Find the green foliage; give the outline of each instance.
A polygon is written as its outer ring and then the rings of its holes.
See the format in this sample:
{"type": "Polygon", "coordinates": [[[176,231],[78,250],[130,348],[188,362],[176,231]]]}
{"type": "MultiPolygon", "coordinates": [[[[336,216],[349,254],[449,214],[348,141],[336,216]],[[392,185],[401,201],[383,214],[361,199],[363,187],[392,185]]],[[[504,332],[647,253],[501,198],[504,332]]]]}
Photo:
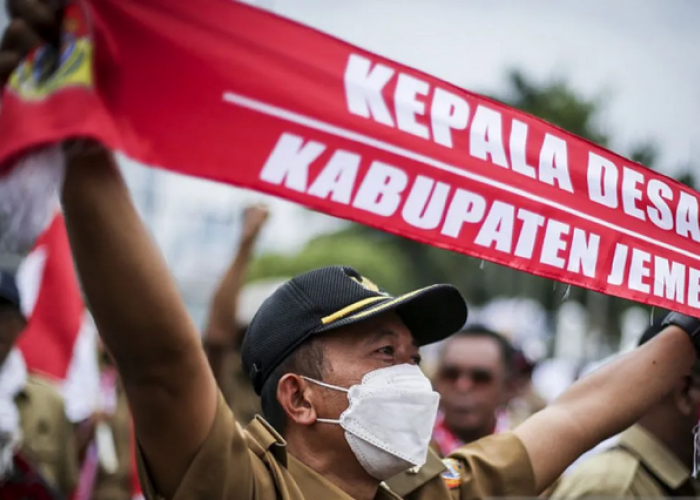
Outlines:
{"type": "Polygon", "coordinates": [[[680,182],[693,189],[698,190],[700,186],[698,183],[697,177],[693,174],[693,170],[691,166],[687,166],[684,173],[680,175],[677,179],[680,182]]]}
{"type": "Polygon", "coordinates": [[[558,80],[542,85],[538,85],[518,70],[513,70],[507,75],[509,89],[505,95],[495,97],[495,99],[530,114],[538,117],[580,136],[604,146],[609,143],[609,137],[596,124],[597,115],[600,110],[601,98],[586,98],[576,93],[566,81],[558,80]]]}
{"type": "Polygon", "coordinates": [[[390,293],[398,294],[408,291],[411,287],[412,282],[411,278],[412,274],[409,261],[390,240],[378,241],[350,231],[342,231],[338,233],[320,236],[310,241],[302,251],[294,255],[285,255],[270,253],[262,255],[252,263],[248,276],[248,281],[276,277],[291,277],[315,268],[333,265],[348,265],[356,269],[390,293]]]}

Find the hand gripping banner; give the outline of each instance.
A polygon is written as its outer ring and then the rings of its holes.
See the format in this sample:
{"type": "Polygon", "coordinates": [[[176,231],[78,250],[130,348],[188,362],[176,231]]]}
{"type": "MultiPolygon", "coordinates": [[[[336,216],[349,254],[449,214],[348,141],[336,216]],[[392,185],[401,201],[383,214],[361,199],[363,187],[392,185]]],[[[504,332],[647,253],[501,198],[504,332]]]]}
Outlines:
{"type": "Polygon", "coordinates": [[[173,1],[169,0],[90,0],[73,4],[66,17],[59,69],[47,77],[43,71],[50,50],[40,50],[21,66],[5,90],[0,115],[0,161],[7,171],[14,160],[31,149],[73,137],[92,137],[149,165],[269,193],[332,215],[567,283],[700,316],[700,230],[698,194],[675,181],[533,117],[308,28],[241,3],[224,0],[173,1]]]}

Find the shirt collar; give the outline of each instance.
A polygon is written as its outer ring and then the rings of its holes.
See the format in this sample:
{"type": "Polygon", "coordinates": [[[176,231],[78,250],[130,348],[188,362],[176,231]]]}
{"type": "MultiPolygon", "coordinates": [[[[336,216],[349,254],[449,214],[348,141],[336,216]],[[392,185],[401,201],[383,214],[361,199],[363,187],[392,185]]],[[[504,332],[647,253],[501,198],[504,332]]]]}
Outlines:
{"type": "MultiPolygon", "coordinates": [[[[354,500],[350,496],[324,477],[313,470],[291,455],[288,455],[288,468],[296,483],[305,498],[321,499],[328,500],[354,500]]],[[[395,494],[382,482],[374,499],[375,500],[401,500],[401,497],[395,494]]]]}
{"type": "MultiPolygon", "coordinates": [[[[257,415],[248,426],[246,430],[248,434],[262,450],[271,452],[275,459],[284,466],[287,466],[287,460],[288,456],[286,446],[286,440],[261,416],[257,415]]],[[[249,441],[249,446],[252,444],[249,441]]]]}
{"type": "Polygon", "coordinates": [[[635,425],[620,434],[619,444],[626,449],[633,453],[646,468],[668,487],[674,490],[678,488],[690,478],[690,471],[676,456],[648,431],[639,425],[635,425]]]}

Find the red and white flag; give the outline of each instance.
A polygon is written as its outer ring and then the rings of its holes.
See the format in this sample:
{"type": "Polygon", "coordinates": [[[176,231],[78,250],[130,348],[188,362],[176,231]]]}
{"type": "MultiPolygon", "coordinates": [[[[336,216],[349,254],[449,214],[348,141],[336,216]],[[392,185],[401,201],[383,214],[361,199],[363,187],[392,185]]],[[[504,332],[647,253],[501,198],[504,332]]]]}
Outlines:
{"type": "Polygon", "coordinates": [[[17,343],[25,359],[28,370],[61,384],[66,381],[74,358],[74,351],[80,334],[90,335],[89,328],[83,328],[86,318],[85,309],[75,272],[62,214],[57,214],[46,230],[39,238],[33,249],[19,267],[17,279],[23,312],[27,320],[27,326],[17,343]]]}
{"type": "MultiPolygon", "coordinates": [[[[29,323],[18,341],[18,347],[24,359],[28,371],[54,382],[64,395],[67,417],[75,423],[87,420],[95,410],[114,411],[114,403],[108,408],[101,404],[111,394],[111,400],[115,401],[116,380],[106,385],[100,375],[97,356],[96,329],[83,301],[71,254],[64,221],[61,213],[56,213],[46,230],[40,235],[32,249],[18,269],[17,282],[21,297],[22,310],[29,323]]],[[[89,448],[83,464],[74,500],[88,500],[91,496],[101,462],[100,457],[106,453],[95,440],[89,448]]],[[[131,483],[134,500],[143,499],[137,472],[132,438],[131,483]]],[[[113,440],[113,433],[105,426],[107,440],[113,440]]]]}

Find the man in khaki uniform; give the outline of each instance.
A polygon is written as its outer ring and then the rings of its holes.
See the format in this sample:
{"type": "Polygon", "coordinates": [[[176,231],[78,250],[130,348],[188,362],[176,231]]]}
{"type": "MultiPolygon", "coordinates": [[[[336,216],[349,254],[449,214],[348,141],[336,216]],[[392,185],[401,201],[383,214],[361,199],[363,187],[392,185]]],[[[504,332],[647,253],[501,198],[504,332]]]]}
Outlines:
{"type": "Polygon", "coordinates": [[[63,399],[55,388],[50,383],[33,376],[29,376],[25,388],[15,397],[20,416],[22,435],[22,444],[20,452],[31,464],[35,466],[38,472],[66,498],[69,498],[78,480],[78,463],[74,429],[65,415],[65,408],[63,399]]]}
{"type": "MultiPolygon", "coordinates": [[[[563,477],[552,494],[553,498],[663,498],[673,496],[695,497],[698,493],[691,477],[694,460],[695,428],[698,424],[700,405],[700,362],[696,362],[691,371],[685,376],[680,377],[675,386],[663,400],[653,407],[635,424],[620,435],[616,444],[610,448],[586,459],[571,472],[563,477]]],[[[649,341],[661,332],[661,321],[658,321],[645,332],[640,341],[640,345],[649,341]]]]}
{"type": "Polygon", "coordinates": [[[256,242],[268,216],[268,211],[265,207],[256,205],[245,208],[241,238],[236,255],[217,287],[211,302],[208,318],[203,340],[208,359],[215,377],[227,402],[241,423],[247,423],[260,413],[260,399],[255,393],[247,375],[242,368],[240,351],[248,321],[240,322],[240,298],[247,269],[251,259],[256,242]]]}
{"type": "Polygon", "coordinates": [[[0,366],[5,368],[8,363],[16,364],[15,375],[20,386],[14,398],[19,418],[20,444],[19,452],[51,486],[55,488],[66,498],[70,495],[77,482],[78,470],[78,460],[75,437],[72,425],[66,417],[63,398],[52,384],[35,376],[27,377],[23,361],[18,353],[11,352],[17,339],[26,326],[26,321],[21,311],[19,294],[12,275],[0,270],[0,366]]]}
{"type": "MultiPolygon", "coordinates": [[[[456,289],[443,284],[397,298],[389,297],[349,268],[333,267],[306,273],[281,287],[265,302],[247,332],[243,348],[244,365],[260,397],[267,421],[257,418],[245,431],[236,421],[217,388],[197,332],[177,292],[177,287],[139,217],[112,155],[92,143],[79,143],[65,149],[68,163],[61,197],[72,250],[99,332],[117,364],[132,410],[140,449],[141,475],[147,498],[221,500],[326,499],[363,500],[400,498],[384,486],[381,480],[414,463],[420,468],[428,449],[437,399],[417,368],[418,346],[458,331],[466,319],[466,305],[456,289]]],[[[531,496],[549,486],[576,457],[600,441],[630,425],[663,396],[696,359],[695,344],[700,344],[700,321],[672,315],[664,332],[641,348],[573,385],[562,397],[512,432],[489,437],[456,451],[439,476],[428,481],[408,498],[431,500],[493,496],[531,496]]],[[[26,40],[38,39],[37,29],[58,15],[38,0],[13,0],[26,3],[23,9],[12,9],[24,22],[13,24],[18,31],[36,30],[26,40]]],[[[12,61],[31,44],[12,43],[0,48],[0,61],[12,61]]]]}

